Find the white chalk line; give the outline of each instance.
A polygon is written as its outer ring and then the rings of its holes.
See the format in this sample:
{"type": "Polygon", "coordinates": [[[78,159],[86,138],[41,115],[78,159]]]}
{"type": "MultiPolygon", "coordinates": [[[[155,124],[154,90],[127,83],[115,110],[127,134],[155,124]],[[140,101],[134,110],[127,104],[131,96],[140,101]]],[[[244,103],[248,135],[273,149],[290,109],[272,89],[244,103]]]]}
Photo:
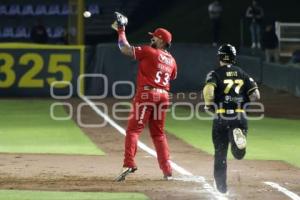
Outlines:
{"type": "MultiPolygon", "coordinates": [[[[215,199],[220,200],[228,200],[228,198],[224,195],[220,193],[209,184],[204,177],[200,176],[195,176],[190,172],[180,166],[174,162],[173,161],[169,161],[173,169],[185,177],[181,178],[173,178],[173,180],[184,181],[194,182],[201,183],[204,189],[214,197],[215,199]]],[[[126,134],[126,130],[119,125],[112,119],[106,114],[101,111],[92,101],[87,98],[83,96],[80,97],[85,101],[85,102],[89,104],[92,109],[101,117],[105,120],[112,126],[120,133],[125,136],[126,134]]],[[[156,152],[152,149],[143,143],[139,141],[138,142],[138,147],[141,147],[140,148],[154,157],[157,157],[156,152]]]]}
{"type": "Polygon", "coordinates": [[[274,188],[283,193],[289,197],[294,200],[300,200],[300,197],[296,194],[283,187],[276,183],[272,182],[264,182],[265,184],[270,186],[274,188]]]}
{"type": "MultiPolygon", "coordinates": [[[[183,181],[188,182],[194,182],[201,183],[204,189],[215,197],[216,199],[221,200],[227,200],[228,198],[214,189],[206,180],[204,177],[200,176],[195,176],[190,172],[181,167],[172,161],[170,161],[170,163],[173,169],[185,177],[177,178],[173,178],[173,180],[183,181]]],[[[118,130],[118,132],[125,136],[127,134],[126,133],[125,129],[120,126],[107,115],[100,110],[94,103],[85,97],[81,96],[81,97],[85,102],[89,104],[94,111],[116,129],[118,130]]],[[[300,197],[296,194],[283,187],[276,183],[272,182],[264,182],[264,184],[268,185],[274,188],[283,193],[289,197],[294,200],[300,200],[300,197]]],[[[156,152],[143,143],[139,141],[138,142],[138,146],[143,150],[150,154],[151,156],[156,157],[157,157],[156,152]]]]}

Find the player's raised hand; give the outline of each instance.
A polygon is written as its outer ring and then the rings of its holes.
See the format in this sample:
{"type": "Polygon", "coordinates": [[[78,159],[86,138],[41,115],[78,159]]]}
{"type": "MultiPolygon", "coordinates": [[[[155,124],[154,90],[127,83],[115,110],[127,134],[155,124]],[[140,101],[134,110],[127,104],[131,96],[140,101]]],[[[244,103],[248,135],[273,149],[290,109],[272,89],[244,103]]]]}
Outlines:
{"type": "Polygon", "coordinates": [[[115,19],[114,23],[110,26],[115,30],[118,30],[118,28],[126,26],[128,23],[128,18],[124,15],[118,12],[113,13],[115,14],[116,21],[115,19]]]}

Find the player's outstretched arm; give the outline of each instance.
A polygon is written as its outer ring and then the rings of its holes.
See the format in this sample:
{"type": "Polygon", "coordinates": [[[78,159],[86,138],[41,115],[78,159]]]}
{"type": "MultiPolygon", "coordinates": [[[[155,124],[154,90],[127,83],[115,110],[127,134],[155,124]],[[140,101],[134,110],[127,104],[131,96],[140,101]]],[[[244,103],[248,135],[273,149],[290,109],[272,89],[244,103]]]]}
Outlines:
{"type": "Polygon", "coordinates": [[[118,45],[122,53],[125,55],[133,57],[134,55],[133,51],[133,47],[131,46],[127,40],[125,30],[125,26],[127,25],[128,21],[127,17],[121,14],[122,13],[115,12],[116,20],[112,25],[111,27],[118,32],[118,45]]]}
{"type": "Polygon", "coordinates": [[[127,40],[125,32],[125,27],[123,27],[118,29],[118,45],[122,53],[125,55],[133,57],[134,53],[133,52],[133,48],[129,43],[127,40]]]}

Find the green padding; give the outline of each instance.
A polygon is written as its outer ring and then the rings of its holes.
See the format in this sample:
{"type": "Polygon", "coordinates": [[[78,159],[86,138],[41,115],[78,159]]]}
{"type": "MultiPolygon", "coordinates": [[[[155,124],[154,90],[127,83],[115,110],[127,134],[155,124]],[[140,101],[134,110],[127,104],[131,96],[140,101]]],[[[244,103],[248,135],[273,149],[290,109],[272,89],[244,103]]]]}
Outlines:
{"type": "Polygon", "coordinates": [[[292,81],[292,71],[290,67],[283,67],[277,64],[264,64],[264,83],[269,86],[270,85],[272,85],[272,88],[277,89],[287,90],[291,87],[292,81]]]}
{"type": "MultiPolygon", "coordinates": [[[[257,121],[249,121],[248,145],[247,150],[246,159],[257,160],[280,160],[285,161],[298,167],[300,167],[300,155],[295,152],[300,152],[300,137],[299,133],[300,127],[300,120],[294,120],[278,119],[267,118],[257,121]]],[[[207,120],[200,120],[195,117],[190,120],[175,120],[170,113],[167,117],[166,130],[175,135],[179,138],[195,147],[211,154],[213,154],[214,150],[212,141],[211,130],[212,122],[207,120]]],[[[185,109],[176,109],[176,115],[180,117],[189,117],[189,112],[185,109]]],[[[229,157],[232,158],[231,154],[228,153],[229,157]]]]}
{"type": "Polygon", "coordinates": [[[248,74],[258,82],[261,82],[263,77],[262,76],[262,68],[261,59],[256,57],[244,56],[238,56],[237,59],[237,65],[241,68],[248,74]]]}
{"type": "Polygon", "coordinates": [[[209,72],[217,67],[217,61],[216,63],[217,58],[216,54],[218,49],[200,45],[174,44],[170,50],[176,60],[178,68],[178,72],[176,80],[171,82],[171,87],[172,91],[176,92],[197,91],[201,90],[205,82],[206,76],[209,72]]]}
{"type": "Polygon", "coordinates": [[[133,59],[129,57],[122,55],[122,54],[116,44],[102,44],[97,46],[94,65],[88,69],[87,73],[98,74],[98,75],[103,74],[105,78],[101,77],[94,78],[90,77],[91,78],[86,78],[87,83],[86,84],[86,95],[92,95],[103,94],[105,89],[111,97],[112,93],[112,89],[114,84],[116,84],[115,90],[117,95],[128,95],[135,91],[133,87],[133,91],[128,84],[118,84],[117,81],[129,81],[133,83],[135,82],[136,75],[137,69],[137,62],[133,59]],[[107,84],[103,81],[107,77],[107,84]]]}
{"type": "Polygon", "coordinates": [[[119,199],[126,200],[146,200],[150,198],[147,198],[144,194],[134,193],[117,193],[95,192],[55,192],[35,191],[31,191],[9,190],[0,190],[0,200],[121,200],[119,199]]]}
{"type": "MultiPolygon", "coordinates": [[[[38,153],[61,154],[98,155],[102,155],[104,154],[77,126],[72,120],[58,121],[53,120],[50,116],[50,108],[53,101],[43,100],[0,100],[0,114],[1,118],[0,123],[0,152],[5,153],[38,153]]],[[[62,106],[59,106],[54,109],[55,116],[61,117],[68,116],[62,106]]]]}
{"type": "Polygon", "coordinates": [[[291,66],[284,66],[277,64],[275,64],[265,63],[263,67],[263,76],[264,84],[272,88],[287,91],[297,96],[300,96],[300,68],[291,66]]]}
{"type": "MultiPolygon", "coordinates": [[[[185,91],[195,91],[201,90],[203,83],[204,85],[206,74],[216,67],[216,55],[217,49],[215,48],[207,47],[199,45],[174,44],[170,50],[171,53],[176,60],[178,68],[178,74],[177,79],[171,82],[171,90],[176,92],[185,91]]],[[[116,84],[116,81],[129,81],[135,84],[137,73],[137,61],[122,54],[116,44],[102,44],[97,46],[95,57],[95,61],[93,66],[89,66],[87,72],[95,74],[104,74],[107,78],[107,88],[105,86],[103,78],[87,78],[86,86],[88,95],[104,94],[104,90],[108,89],[108,95],[112,95],[113,84],[116,84]]],[[[114,91],[119,95],[128,95],[132,93],[131,87],[127,84],[118,84],[114,91]]]]}

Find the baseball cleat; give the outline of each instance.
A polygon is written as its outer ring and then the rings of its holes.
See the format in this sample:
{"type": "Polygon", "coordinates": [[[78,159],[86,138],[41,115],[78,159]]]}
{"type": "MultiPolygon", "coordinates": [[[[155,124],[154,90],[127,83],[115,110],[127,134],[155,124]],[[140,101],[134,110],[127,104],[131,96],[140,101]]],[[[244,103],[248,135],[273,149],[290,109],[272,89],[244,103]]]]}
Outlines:
{"type": "Polygon", "coordinates": [[[222,196],[226,196],[229,195],[229,192],[228,192],[226,187],[218,187],[215,180],[214,181],[213,185],[218,194],[222,196]]]}
{"type": "Polygon", "coordinates": [[[172,175],[165,175],[164,174],[163,179],[167,181],[173,180],[173,179],[172,175]]]}
{"type": "Polygon", "coordinates": [[[246,148],[247,140],[246,142],[246,137],[243,133],[243,131],[239,128],[235,128],[233,131],[233,135],[235,143],[238,148],[239,149],[241,150],[246,148]]]}
{"type": "Polygon", "coordinates": [[[127,167],[123,167],[123,169],[121,173],[115,180],[116,182],[120,182],[125,180],[125,177],[131,173],[134,173],[137,169],[136,167],[132,168],[127,167]]]}

